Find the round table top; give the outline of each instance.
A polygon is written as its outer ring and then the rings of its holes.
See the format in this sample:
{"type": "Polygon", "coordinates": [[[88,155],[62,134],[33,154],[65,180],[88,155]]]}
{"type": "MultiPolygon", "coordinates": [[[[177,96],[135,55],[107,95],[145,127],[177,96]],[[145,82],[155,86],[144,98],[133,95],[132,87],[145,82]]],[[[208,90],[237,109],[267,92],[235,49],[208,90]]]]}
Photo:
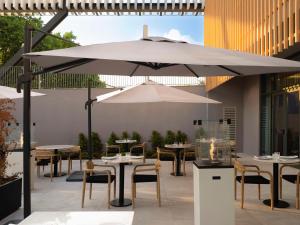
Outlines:
{"type": "Polygon", "coordinates": [[[192,144],[167,144],[166,143],[165,148],[176,149],[180,149],[191,148],[192,146],[192,144]]]}
{"type": "Polygon", "coordinates": [[[41,150],[60,150],[67,149],[75,147],[75,145],[47,145],[43,146],[38,146],[34,149],[41,150]]]}
{"type": "Polygon", "coordinates": [[[278,160],[276,160],[270,157],[271,158],[265,159],[258,157],[254,157],[252,158],[256,161],[268,163],[272,163],[287,164],[293,164],[300,163],[300,159],[298,158],[293,158],[289,159],[285,158],[284,159],[282,158],[278,160]]]}
{"type": "Polygon", "coordinates": [[[137,141],[138,140],[128,139],[122,139],[114,141],[119,144],[132,143],[136,143],[137,141]]]}
{"type": "Polygon", "coordinates": [[[133,163],[140,162],[145,157],[141,156],[121,156],[105,157],[104,156],[100,159],[105,163],[108,164],[112,164],[129,163],[133,163]]]}

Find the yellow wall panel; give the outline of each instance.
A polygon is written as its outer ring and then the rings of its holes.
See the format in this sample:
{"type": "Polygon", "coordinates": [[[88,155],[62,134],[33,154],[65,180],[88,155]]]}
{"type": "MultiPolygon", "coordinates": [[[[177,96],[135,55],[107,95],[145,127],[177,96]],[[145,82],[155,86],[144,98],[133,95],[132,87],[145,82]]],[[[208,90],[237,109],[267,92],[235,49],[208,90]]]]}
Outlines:
{"type": "MultiPolygon", "coordinates": [[[[300,0],[206,0],[204,23],[204,42],[205,46],[217,47],[249,52],[257,54],[270,56],[278,53],[300,41],[300,0]]],[[[225,75],[207,78],[206,89],[210,90],[232,78],[225,75]]]]}

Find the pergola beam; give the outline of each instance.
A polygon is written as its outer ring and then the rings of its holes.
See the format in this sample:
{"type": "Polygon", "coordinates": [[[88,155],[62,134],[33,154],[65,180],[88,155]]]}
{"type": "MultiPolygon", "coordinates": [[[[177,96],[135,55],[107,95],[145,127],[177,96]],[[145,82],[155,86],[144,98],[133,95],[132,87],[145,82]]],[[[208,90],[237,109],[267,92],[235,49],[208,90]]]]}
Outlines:
{"type": "MultiPolygon", "coordinates": [[[[105,0],[104,2],[96,2],[89,0],[91,2],[67,2],[66,8],[70,13],[75,14],[88,13],[97,14],[97,13],[109,15],[113,14],[118,15],[124,15],[129,14],[142,15],[146,13],[150,13],[155,15],[165,13],[172,13],[183,14],[188,13],[194,15],[198,15],[204,12],[204,5],[203,0],[191,0],[186,3],[173,1],[168,3],[164,1],[154,3],[153,1],[148,2],[144,2],[124,3],[121,1],[118,3],[114,1],[105,0]]],[[[55,13],[62,9],[58,3],[53,4],[53,3],[44,4],[43,1],[39,0],[31,5],[11,4],[9,6],[3,3],[2,8],[0,5],[0,14],[40,14],[48,14],[55,13]]],[[[14,1],[17,2],[18,0],[14,1]]]]}

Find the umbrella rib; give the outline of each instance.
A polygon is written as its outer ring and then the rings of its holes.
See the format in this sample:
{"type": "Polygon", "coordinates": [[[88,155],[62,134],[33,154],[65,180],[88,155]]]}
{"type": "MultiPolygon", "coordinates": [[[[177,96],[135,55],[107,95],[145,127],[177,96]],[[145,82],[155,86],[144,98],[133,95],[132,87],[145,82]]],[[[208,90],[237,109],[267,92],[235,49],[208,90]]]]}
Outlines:
{"type": "Polygon", "coordinates": [[[84,58],[76,60],[73,61],[60,64],[53,66],[47,67],[39,71],[33,73],[33,75],[37,75],[45,73],[56,72],[61,72],[65,70],[73,68],[78,66],[83,65],[95,60],[96,59],[87,59],[84,58]]]}
{"type": "Polygon", "coordinates": [[[242,74],[225,66],[221,65],[216,65],[219,67],[230,72],[235,74],[239,76],[243,75],[242,74]]]}
{"type": "Polygon", "coordinates": [[[145,62],[141,62],[127,61],[127,62],[138,65],[148,67],[152,69],[157,70],[167,67],[174,66],[179,65],[177,64],[161,63],[154,63],[154,64],[151,62],[147,63],[145,62]]]}
{"type": "Polygon", "coordinates": [[[139,67],[141,65],[137,64],[136,66],[129,76],[132,77],[133,75],[139,67]]]}
{"type": "Polygon", "coordinates": [[[199,78],[199,76],[191,67],[186,64],[184,64],[185,67],[198,78],[199,78]]]}

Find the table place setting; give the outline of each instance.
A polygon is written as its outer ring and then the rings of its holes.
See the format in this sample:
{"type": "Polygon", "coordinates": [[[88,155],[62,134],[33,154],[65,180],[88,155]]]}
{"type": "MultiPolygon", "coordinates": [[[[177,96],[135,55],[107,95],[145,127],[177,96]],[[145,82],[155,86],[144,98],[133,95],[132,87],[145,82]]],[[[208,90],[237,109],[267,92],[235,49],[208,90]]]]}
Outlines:
{"type": "Polygon", "coordinates": [[[281,156],[279,152],[275,152],[271,155],[256,156],[252,157],[256,160],[269,161],[273,161],[281,163],[287,162],[291,162],[293,161],[297,162],[299,161],[299,157],[297,155],[285,156],[281,156]]]}

